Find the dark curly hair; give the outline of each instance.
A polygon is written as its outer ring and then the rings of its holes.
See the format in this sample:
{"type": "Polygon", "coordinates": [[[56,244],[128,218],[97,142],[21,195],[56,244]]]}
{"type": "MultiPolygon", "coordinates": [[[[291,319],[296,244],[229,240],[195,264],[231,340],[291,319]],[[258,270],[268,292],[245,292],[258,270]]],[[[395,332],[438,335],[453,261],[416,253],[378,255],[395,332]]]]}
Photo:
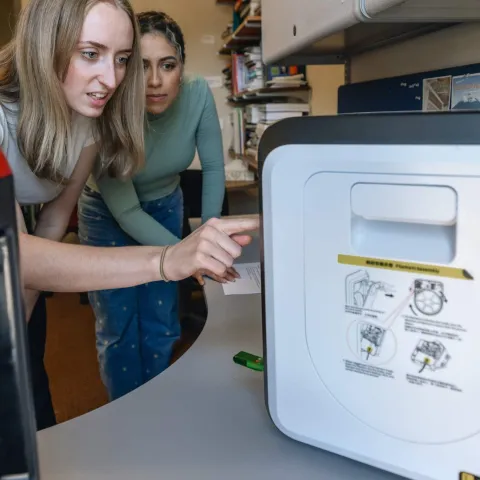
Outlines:
{"type": "Polygon", "coordinates": [[[185,51],[185,42],[183,33],[180,27],[170,16],[163,12],[153,11],[148,11],[137,14],[137,18],[139,22],[141,34],[142,36],[146,34],[162,34],[173,47],[177,49],[182,63],[185,63],[186,56],[185,51]]]}

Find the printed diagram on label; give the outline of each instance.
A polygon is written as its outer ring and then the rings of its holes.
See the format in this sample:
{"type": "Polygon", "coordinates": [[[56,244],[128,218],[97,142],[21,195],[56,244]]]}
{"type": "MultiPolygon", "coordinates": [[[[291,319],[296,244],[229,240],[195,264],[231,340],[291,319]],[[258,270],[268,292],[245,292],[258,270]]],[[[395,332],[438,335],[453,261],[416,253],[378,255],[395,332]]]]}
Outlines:
{"type": "MultiPolygon", "coordinates": [[[[403,287],[393,287],[385,282],[372,279],[366,269],[358,269],[345,277],[345,289],[347,313],[353,314],[356,318],[350,323],[347,332],[347,340],[351,352],[359,359],[370,364],[379,365],[388,363],[397,353],[397,336],[398,332],[395,325],[402,314],[407,318],[413,316],[421,322],[423,317],[431,318],[440,314],[445,308],[447,300],[443,283],[435,279],[415,278],[403,287]]],[[[419,373],[428,368],[432,372],[446,367],[450,359],[450,355],[443,344],[437,341],[431,341],[421,340],[411,355],[412,362],[419,366],[419,373]]],[[[403,331],[403,325],[398,331],[403,331]]]]}
{"type": "Polygon", "coordinates": [[[379,292],[383,292],[387,296],[393,297],[394,290],[392,286],[380,281],[375,281],[371,280],[368,272],[362,269],[354,272],[346,277],[345,283],[346,301],[346,306],[363,309],[374,309],[376,300],[379,292]]]}
{"type": "Polygon", "coordinates": [[[427,368],[432,371],[435,371],[446,367],[451,357],[442,343],[435,341],[420,340],[412,354],[411,358],[414,363],[421,366],[420,373],[427,368]]]}
{"type": "Polygon", "coordinates": [[[374,365],[379,365],[387,363],[395,356],[397,349],[397,340],[392,330],[384,328],[383,326],[370,321],[363,321],[353,320],[350,324],[347,330],[347,342],[352,353],[355,357],[364,362],[374,365]]]}
{"type": "Polygon", "coordinates": [[[417,279],[414,283],[414,297],[413,302],[416,309],[423,315],[432,316],[438,315],[442,310],[447,300],[444,293],[444,287],[443,283],[437,281],[417,279]]]}
{"type": "Polygon", "coordinates": [[[384,329],[378,326],[368,323],[359,323],[358,328],[359,352],[363,359],[368,360],[372,356],[377,358],[380,354],[383,341],[386,333],[384,329]]]}

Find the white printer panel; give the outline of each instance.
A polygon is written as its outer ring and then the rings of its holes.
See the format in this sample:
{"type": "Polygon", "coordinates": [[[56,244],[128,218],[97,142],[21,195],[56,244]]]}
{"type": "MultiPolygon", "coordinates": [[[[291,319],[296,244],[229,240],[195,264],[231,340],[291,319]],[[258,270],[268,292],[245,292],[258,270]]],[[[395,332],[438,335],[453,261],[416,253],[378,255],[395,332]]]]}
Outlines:
{"type": "Polygon", "coordinates": [[[480,288],[476,277],[480,277],[480,226],[472,221],[480,203],[480,146],[382,145],[289,145],[276,148],[267,156],[262,173],[264,289],[268,406],[272,419],[280,430],[295,439],[416,480],[446,480],[459,478],[460,472],[480,473],[480,420],[477,405],[480,394],[480,372],[475,360],[480,336],[480,288]],[[455,272],[468,271],[474,278],[449,278],[378,268],[359,268],[354,259],[368,257],[389,261],[439,265],[455,272]],[[382,288],[376,307],[371,305],[358,318],[347,308],[349,301],[361,302],[369,296],[362,286],[382,288]],[[432,298],[448,298],[441,316],[432,298]],[[416,285],[424,297],[413,302],[416,285]],[[408,309],[411,303],[417,310],[418,321],[408,309]],[[351,301],[347,297],[348,287],[359,286],[351,295],[351,301]],[[339,262],[340,257],[353,258],[353,264],[339,262]],[[431,335],[437,329],[442,335],[431,335]]]}

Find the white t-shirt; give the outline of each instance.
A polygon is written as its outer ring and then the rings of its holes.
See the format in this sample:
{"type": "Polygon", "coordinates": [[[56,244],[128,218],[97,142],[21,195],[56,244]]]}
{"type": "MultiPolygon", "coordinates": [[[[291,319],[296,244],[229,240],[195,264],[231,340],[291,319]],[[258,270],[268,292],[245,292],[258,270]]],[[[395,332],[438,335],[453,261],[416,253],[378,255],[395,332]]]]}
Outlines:
{"type": "MultiPolygon", "coordinates": [[[[7,159],[13,174],[16,199],[20,205],[35,205],[50,202],[58,196],[64,187],[48,180],[39,178],[34,175],[25,159],[20,152],[17,143],[18,104],[9,104],[5,107],[0,104],[0,147],[7,159]]],[[[67,167],[61,172],[67,179],[71,176],[81,153],[82,149],[94,143],[93,134],[93,120],[75,113],[73,117],[72,131],[73,147],[69,153],[67,167]]]]}

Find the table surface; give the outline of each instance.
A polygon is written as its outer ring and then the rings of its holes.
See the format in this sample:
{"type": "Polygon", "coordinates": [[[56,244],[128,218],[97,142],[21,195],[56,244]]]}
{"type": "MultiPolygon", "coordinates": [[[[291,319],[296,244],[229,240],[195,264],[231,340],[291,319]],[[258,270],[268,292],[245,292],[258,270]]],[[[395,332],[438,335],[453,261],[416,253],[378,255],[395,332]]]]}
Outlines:
{"type": "MultiPolygon", "coordinates": [[[[118,400],[87,414],[38,433],[41,480],[131,480],[135,475],[142,479],[257,479],[394,480],[398,477],[292,440],[278,431],[269,418],[264,401],[263,374],[237,365],[232,360],[233,355],[242,350],[262,355],[261,295],[225,296],[221,285],[207,280],[206,294],[209,313],[205,328],[195,344],[172,366],[153,380],[118,400]]],[[[258,242],[246,248],[239,262],[259,261],[258,242]]]]}

